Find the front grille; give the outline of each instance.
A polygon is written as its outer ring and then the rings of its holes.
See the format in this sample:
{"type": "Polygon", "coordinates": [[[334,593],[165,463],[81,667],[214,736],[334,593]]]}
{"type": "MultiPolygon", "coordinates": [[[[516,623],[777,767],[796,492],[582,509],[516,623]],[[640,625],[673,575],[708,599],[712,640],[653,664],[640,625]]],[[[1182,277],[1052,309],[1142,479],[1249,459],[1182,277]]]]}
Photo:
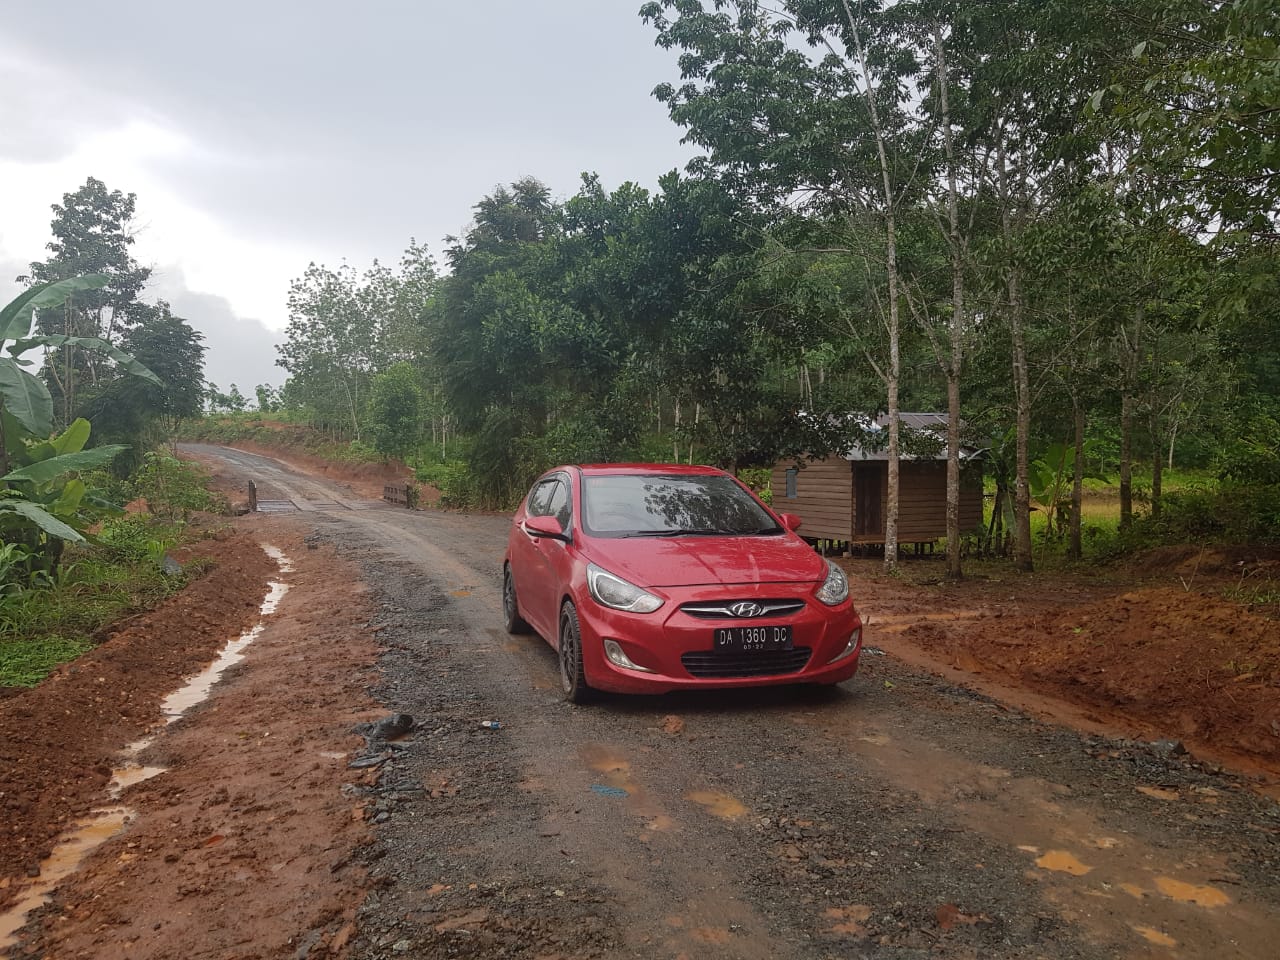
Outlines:
{"type": "Polygon", "coordinates": [[[806,666],[812,651],[807,647],[796,647],[790,650],[739,652],[723,652],[709,651],[689,652],[682,655],[681,660],[688,673],[695,678],[733,678],[778,675],[798,672],[806,666]]]}
{"type": "Polygon", "coordinates": [[[680,610],[688,615],[702,619],[726,619],[733,620],[742,619],[730,609],[737,603],[742,602],[755,603],[761,611],[749,619],[786,616],[802,610],[805,606],[804,601],[796,599],[765,599],[767,600],[727,601],[707,601],[691,602],[681,605],[680,610]]]}

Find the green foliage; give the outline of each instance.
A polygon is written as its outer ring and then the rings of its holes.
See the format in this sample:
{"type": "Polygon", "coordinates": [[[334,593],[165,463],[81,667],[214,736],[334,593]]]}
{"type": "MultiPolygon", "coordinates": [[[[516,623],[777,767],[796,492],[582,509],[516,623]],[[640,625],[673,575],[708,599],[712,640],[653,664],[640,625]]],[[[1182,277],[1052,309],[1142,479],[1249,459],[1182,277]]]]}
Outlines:
{"type": "Polygon", "coordinates": [[[441,492],[441,506],[459,509],[470,509],[478,506],[481,499],[476,487],[470,467],[466,461],[454,460],[421,464],[415,470],[415,478],[419,483],[433,486],[441,492]]]}
{"type": "Polygon", "coordinates": [[[134,311],[138,322],[121,337],[121,346],[158,377],[158,382],[131,376],[113,379],[96,389],[81,405],[82,414],[96,423],[98,439],[127,443],[132,450],[116,464],[122,473],[136,466],[145,451],[158,446],[174,432],[182,421],[201,414],[205,398],[203,372],[204,338],[184,320],[172,315],[168,303],[161,301],[155,305],[141,305],[134,311]]]}
{"type": "Polygon", "coordinates": [[[96,634],[123,615],[152,607],[182,587],[186,578],[164,576],[159,565],[160,555],[179,537],[176,528],[156,526],[137,516],[105,520],[96,545],[75,545],[68,550],[68,562],[56,577],[46,578],[40,589],[0,590],[0,686],[30,686],[40,681],[52,668],[92,648],[96,634]]]}
{"type": "Polygon", "coordinates": [[[255,388],[257,411],[265,413],[273,413],[278,411],[280,407],[279,391],[268,384],[258,384],[255,388]]]}
{"type": "Polygon", "coordinates": [[[1260,413],[1248,421],[1236,436],[1232,437],[1220,455],[1217,466],[1219,477],[1239,485],[1258,485],[1280,487],[1280,418],[1260,413]]]}
{"type": "Polygon", "coordinates": [[[361,275],[346,263],[336,269],[312,263],[291,285],[288,304],[290,318],[277,362],[291,375],[279,397],[283,407],[303,412],[313,425],[328,428],[346,438],[362,439],[373,376],[400,360],[424,367],[429,362],[421,352],[420,316],[437,282],[434,263],[424,247],[411,243],[396,272],[376,262],[361,275]]]}
{"type": "Polygon", "coordinates": [[[1166,496],[1160,518],[1142,517],[1136,525],[1135,534],[1139,541],[1147,543],[1178,543],[1189,542],[1255,544],[1280,544],[1280,485],[1260,486],[1243,486],[1227,484],[1214,491],[1188,489],[1166,496]]]}
{"type": "Polygon", "coordinates": [[[42,680],[60,664],[74,659],[92,648],[93,644],[84,639],[49,636],[40,638],[0,639],[0,687],[33,687],[42,680]]]}
{"type": "Polygon", "coordinates": [[[423,400],[416,369],[410,363],[400,362],[393,365],[372,379],[368,416],[368,431],[373,447],[379,454],[403,458],[418,447],[423,400]]]}
{"type": "Polygon", "coordinates": [[[144,456],[142,464],[131,479],[131,487],[135,496],[144,498],[152,515],[167,522],[185,522],[195,511],[224,512],[227,505],[222,498],[210,492],[206,486],[207,475],[195,464],[159,453],[149,452],[144,456]]]}
{"type": "Polygon", "coordinates": [[[38,442],[17,437],[18,442],[6,447],[7,461],[16,466],[0,479],[0,540],[23,545],[27,553],[26,565],[30,576],[54,574],[61,558],[64,542],[81,542],[85,530],[110,509],[89,488],[79,474],[108,464],[125,448],[114,446],[83,449],[91,436],[88,421],[77,420],[62,433],[38,442]]]}
{"type": "Polygon", "coordinates": [[[30,552],[24,545],[15,543],[0,543],[0,598],[15,595],[21,591],[30,578],[30,552]]]}
{"type": "Polygon", "coordinates": [[[41,374],[49,389],[59,425],[64,426],[79,416],[90,416],[86,404],[101,396],[123,372],[150,379],[151,373],[122,349],[122,337],[144,320],[151,309],[138,300],[151,271],[135,262],[130,252],[137,230],[133,222],[137,197],[109,190],[102,182],[90,176],[79,190],[63,195],[63,203],[54,205],[48,260],[31,263],[31,275],[19,282],[52,283],[93,275],[97,281],[84,289],[72,290],[56,304],[51,303],[36,311],[36,334],[29,344],[51,348],[44,358],[41,374]],[[115,361],[119,371],[103,363],[104,355],[115,361]]]}
{"type": "Polygon", "coordinates": [[[1090,106],[1105,113],[1121,128],[1136,138],[1139,162],[1148,171],[1180,180],[1188,206],[1202,205],[1227,228],[1274,238],[1280,208],[1276,203],[1280,169],[1280,43],[1275,4],[1269,0],[1234,0],[1213,4],[1189,0],[1111,0],[1096,7],[1111,22],[1128,23],[1136,41],[1120,61],[1112,84],[1095,92],[1090,106]]]}

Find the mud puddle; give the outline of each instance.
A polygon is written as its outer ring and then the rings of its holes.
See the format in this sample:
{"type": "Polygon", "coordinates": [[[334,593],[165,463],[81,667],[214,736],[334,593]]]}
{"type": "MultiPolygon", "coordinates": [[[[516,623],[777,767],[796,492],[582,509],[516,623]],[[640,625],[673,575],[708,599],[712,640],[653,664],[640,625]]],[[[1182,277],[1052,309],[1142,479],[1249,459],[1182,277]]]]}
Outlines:
{"type": "MultiPolygon", "coordinates": [[[[1098,936],[1123,942],[1125,933],[1146,943],[1167,946],[1173,942],[1196,955],[1210,956],[1214,945],[1232,941],[1250,956],[1264,956],[1280,919],[1275,909],[1261,902],[1240,902],[1219,887],[1239,880],[1224,858],[1204,849],[1167,845],[1130,829],[1138,824],[1078,802],[1070,786],[975,762],[901,732],[875,731],[844,736],[849,752],[875,764],[889,780],[913,790],[922,801],[952,808],[969,829],[1005,844],[1028,857],[1026,877],[1067,918],[1092,929],[1098,936]]],[[[1199,803],[1188,800],[1188,811],[1199,803]]]]}
{"type": "MultiPolygon", "coordinates": [[[[274,612],[289,589],[288,583],[274,580],[268,583],[268,592],[260,607],[260,619],[252,628],[227,643],[215,661],[167,697],[162,703],[163,725],[154,733],[129,745],[121,754],[120,765],[114,770],[108,791],[108,799],[112,804],[95,810],[56,840],[51,855],[40,864],[39,873],[12,907],[0,914],[0,950],[6,955],[16,943],[16,935],[33,911],[47,902],[55,888],[75,871],[91,852],[119,833],[133,818],[133,810],[116,802],[128,788],[163,774],[167,768],[142,764],[137,759],[163,732],[164,728],[181,718],[193,707],[207,699],[214,686],[229,667],[244,659],[244,651],[265,629],[265,618],[274,612]]],[[[286,574],[295,569],[288,557],[276,547],[264,544],[261,549],[276,562],[280,574],[286,574]]]]}

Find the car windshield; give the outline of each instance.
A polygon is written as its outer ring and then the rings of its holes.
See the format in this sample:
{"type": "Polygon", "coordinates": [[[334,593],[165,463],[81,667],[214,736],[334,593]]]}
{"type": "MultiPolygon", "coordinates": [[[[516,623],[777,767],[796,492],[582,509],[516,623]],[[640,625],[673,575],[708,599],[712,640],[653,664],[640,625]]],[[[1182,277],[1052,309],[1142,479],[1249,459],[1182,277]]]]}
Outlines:
{"type": "Polygon", "coordinates": [[[730,477],[722,475],[603,475],[583,477],[582,505],[585,529],[592,535],[607,537],[739,536],[780,534],[783,530],[764,509],[730,477]]]}

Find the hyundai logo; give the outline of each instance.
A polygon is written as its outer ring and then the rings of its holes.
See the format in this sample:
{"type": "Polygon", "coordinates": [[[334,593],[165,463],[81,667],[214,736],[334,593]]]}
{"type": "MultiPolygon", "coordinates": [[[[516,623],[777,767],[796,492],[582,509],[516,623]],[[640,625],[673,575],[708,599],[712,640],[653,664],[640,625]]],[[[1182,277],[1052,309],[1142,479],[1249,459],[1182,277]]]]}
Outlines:
{"type": "Polygon", "coordinates": [[[728,608],[730,613],[737,618],[751,618],[761,616],[765,609],[758,603],[749,601],[734,603],[728,608]]]}

